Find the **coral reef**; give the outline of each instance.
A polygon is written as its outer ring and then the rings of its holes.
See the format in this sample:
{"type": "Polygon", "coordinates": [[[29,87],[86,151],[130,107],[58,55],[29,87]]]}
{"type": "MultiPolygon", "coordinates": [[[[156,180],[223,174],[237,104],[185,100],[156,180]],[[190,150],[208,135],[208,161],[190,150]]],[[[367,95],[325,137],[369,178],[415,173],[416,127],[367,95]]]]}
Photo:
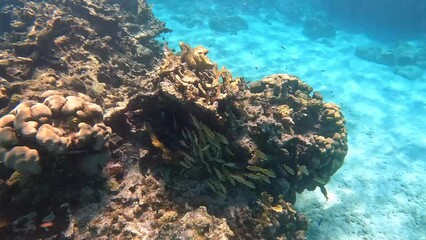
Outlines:
{"type": "Polygon", "coordinates": [[[422,68],[426,67],[426,46],[420,45],[416,46],[408,43],[401,42],[393,46],[389,46],[385,47],[373,45],[361,45],[357,47],[354,53],[358,58],[392,67],[394,71],[394,73],[408,79],[413,80],[421,78],[423,76],[423,72],[422,68]]]}
{"type": "Polygon", "coordinates": [[[162,226],[158,236],[156,239],[180,238],[181,239],[231,239],[234,235],[227,224],[225,219],[218,219],[208,214],[206,207],[200,207],[196,209],[187,213],[178,221],[174,223],[169,224],[165,224],[162,226]]]}
{"type": "MultiPolygon", "coordinates": [[[[168,29],[152,15],[151,10],[135,12],[139,8],[130,6],[124,2],[98,0],[88,1],[18,1],[10,2],[3,0],[0,3],[0,15],[5,16],[1,23],[10,28],[2,28],[0,46],[0,81],[10,83],[0,88],[0,109],[4,113],[15,107],[18,102],[13,99],[32,99],[38,92],[57,88],[71,90],[83,93],[95,99],[104,98],[97,103],[109,107],[117,106],[120,101],[124,101],[128,94],[137,91],[135,87],[139,85],[141,78],[149,68],[155,64],[160,56],[161,47],[153,38],[168,29]],[[111,88],[123,94],[110,94],[111,88]]],[[[147,6],[145,2],[141,1],[140,6],[147,6]]]]}
{"type": "MultiPolygon", "coordinates": [[[[255,227],[262,229],[262,231],[267,238],[290,239],[300,240],[305,239],[303,231],[297,229],[301,227],[297,224],[306,224],[306,219],[304,219],[304,216],[296,212],[288,202],[284,201],[282,195],[278,196],[279,200],[275,203],[273,197],[265,192],[261,192],[261,198],[257,202],[262,208],[261,215],[258,219],[258,225],[255,227]],[[284,235],[287,233],[293,233],[293,235],[289,236],[284,235]]],[[[303,230],[307,227],[302,227],[303,230]]]]}
{"type": "MultiPolygon", "coordinates": [[[[131,98],[125,109],[116,112],[110,116],[109,124],[122,126],[119,134],[126,139],[132,139],[144,147],[139,166],[157,180],[162,179],[161,187],[163,208],[145,210],[152,224],[165,226],[160,232],[164,234],[175,229],[181,229],[180,235],[187,230],[178,227],[186,213],[205,205],[213,216],[227,218],[227,223],[235,238],[259,239],[267,237],[272,238],[303,239],[307,225],[305,218],[291,207],[296,200],[296,192],[318,188],[327,196],[325,186],[332,176],[341,166],[347,151],[347,135],[343,115],[337,105],[323,102],[321,95],[296,77],[284,74],[272,75],[249,85],[241,78],[234,78],[226,68],[219,69],[206,55],[187,57],[195,52],[188,44],[181,43],[182,55],[176,55],[166,48],[163,62],[150,74],[153,78],[145,91],[131,98]],[[155,215],[159,210],[168,216],[156,219],[155,215]],[[262,204],[255,204],[260,197],[262,204]],[[266,190],[270,195],[260,194],[266,190]],[[201,69],[196,63],[203,63],[201,69]]],[[[125,229],[120,228],[121,234],[125,234],[125,229]]],[[[141,192],[144,187],[136,186],[141,192]]],[[[115,215],[109,211],[108,216],[115,215]]],[[[155,231],[150,228],[147,232],[155,231]]]]}
{"type": "Polygon", "coordinates": [[[184,58],[179,58],[167,51],[164,63],[159,69],[159,78],[155,80],[153,93],[140,95],[130,101],[126,120],[133,132],[139,129],[148,129],[151,137],[155,135],[156,142],[161,142],[162,154],[166,148],[170,156],[167,162],[173,162],[177,154],[183,161],[174,162],[186,168],[200,169],[204,165],[204,173],[218,177],[211,184],[219,192],[226,193],[222,183],[229,181],[233,186],[236,181],[254,189],[256,184],[284,185],[289,187],[283,190],[294,201],[295,192],[301,192],[305,189],[313,190],[317,187],[323,187],[342,164],[347,151],[347,139],[344,119],[340,110],[336,105],[323,102],[320,94],[316,92],[311,96],[313,89],[294,76],[282,74],[269,76],[248,86],[239,78],[233,79],[229,71],[225,69],[218,71],[217,65],[203,72],[196,69],[195,65],[186,63],[184,58]],[[161,114],[155,113],[153,107],[160,110],[161,114]],[[241,174],[231,174],[237,171],[241,174]]]}
{"type": "Polygon", "coordinates": [[[297,192],[319,188],[327,195],[325,186],[342,164],[347,151],[347,136],[343,114],[337,105],[324,102],[321,95],[295,76],[284,74],[272,75],[250,84],[210,60],[207,48],[180,43],[181,53],[176,54],[165,46],[162,53],[154,37],[168,29],[154,18],[146,1],[82,0],[13,1],[0,0],[1,37],[0,46],[0,179],[0,235],[8,239],[30,238],[35,239],[68,238],[73,239],[304,239],[308,220],[293,208],[297,192]]]}

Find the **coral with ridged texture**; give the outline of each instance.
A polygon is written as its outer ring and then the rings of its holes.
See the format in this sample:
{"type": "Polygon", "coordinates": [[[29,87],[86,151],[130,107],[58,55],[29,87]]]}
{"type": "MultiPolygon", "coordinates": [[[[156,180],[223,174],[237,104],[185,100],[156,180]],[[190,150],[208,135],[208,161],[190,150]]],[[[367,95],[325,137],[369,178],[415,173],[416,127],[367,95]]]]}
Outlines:
{"type": "Polygon", "coordinates": [[[42,104],[35,101],[23,101],[8,114],[0,118],[0,160],[6,167],[11,168],[23,174],[40,174],[44,168],[51,169],[53,165],[65,164],[72,167],[72,163],[64,163],[63,158],[76,162],[82,172],[88,175],[96,175],[109,159],[110,153],[108,146],[111,129],[103,124],[103,111],[99,106],[91,102],[90,98],[82,94],[78,94],[71,96],[62,96],[59,92],[49,91],[41,95],[46,98],[42,104]],[[84,154],[80,161],[75,159],[84,154]]]}

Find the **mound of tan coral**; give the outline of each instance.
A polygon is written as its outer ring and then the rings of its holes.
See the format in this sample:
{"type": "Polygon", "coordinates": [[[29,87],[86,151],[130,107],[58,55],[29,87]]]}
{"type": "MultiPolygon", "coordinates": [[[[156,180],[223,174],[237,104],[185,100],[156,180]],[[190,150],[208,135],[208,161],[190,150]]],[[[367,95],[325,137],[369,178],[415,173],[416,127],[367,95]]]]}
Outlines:
{"type": "Polygon", "coordinates": [[[80,165],[83,172],[88,175],[96,174],[104,166],[110,155],[108,145],[111,129],[103,124],[103,110],[99,105],[92,103],[88,96],[81,94],[73,96],[64,96],[54,91],[48,91],[41,95],[46,98],[42,104],[35,101],[25,101],[21,103],[8,114],[0,118],[0,160],[6,167],[11,168],[23,174],[40,174],[43,168],[60,159],[74,154],[85,153],[80,165]]]}

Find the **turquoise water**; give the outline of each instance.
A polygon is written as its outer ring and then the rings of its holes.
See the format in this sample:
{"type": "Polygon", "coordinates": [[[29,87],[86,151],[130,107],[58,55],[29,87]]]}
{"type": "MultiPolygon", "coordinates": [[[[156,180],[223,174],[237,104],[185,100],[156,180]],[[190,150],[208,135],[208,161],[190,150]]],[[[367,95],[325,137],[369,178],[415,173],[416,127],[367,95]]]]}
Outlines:
{"type": "MultiPolygon", "coordinates": [[[[328,11],[313,4],[308,5],[301,0],[297,6],[291,1],[271,4],[253,1],[164,1],[150,0],[154,13],[172,32],[164,35],[158,40],[168,42],[169,47],[179,52],[178,42],[183,41],[193,46],[202,45],[210,50],[209,57],[221,66],[225,66],[236,76],[242,76],[253,82],[273,73],[290,73],[298,76],[323,94],[326,101],[338,103],[346,117],[349,136],[349,151],[344,165],[333,177],[327,188],[331,198],[326,202],[319,191],[302,193],[295,206],[310,219],[308,239],[426,239],[425,191],[426,161],[424,154],[426,150],[426,96],[426,75],[422,73],[426,65],[415,66],[421,76],[411,79],[394,73],[399,66],[381,64],[359,58],[354,54],[358,46],[366,44],[386,47],[402,42],[420,52],[426,49],[426,37],[413,25],[402,35],[404,24],[409,24],[409,13],[401,13],[400,30],[387,26],[385,12],[357,24],[356,17],[363,18],[358,11],[339,22],[339,14],[329,17],[330,13],[340,11],[341,6],[330,4],[328,11]],[[312,39],[304,35],[304,22],[313,15],[335,26],[335,36],[312,39]],[[376,30],[373,21],[378,21],[376,30]],[[352,22],[348,17],[355,17],[352,22]]],[[[407,11],[415,8],[408,6],[407,11]]]]}

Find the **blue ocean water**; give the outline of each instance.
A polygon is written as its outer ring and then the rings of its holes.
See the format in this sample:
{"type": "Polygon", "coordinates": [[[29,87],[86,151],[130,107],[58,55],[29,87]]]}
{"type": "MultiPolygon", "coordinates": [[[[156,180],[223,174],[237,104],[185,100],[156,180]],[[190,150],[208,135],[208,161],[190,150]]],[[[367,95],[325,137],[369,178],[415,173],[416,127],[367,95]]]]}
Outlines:
{"type": "Polygon", "coordinates": [[[161,41],[166,41],[171,48],[179,52],[178,42],[183,41],[193,46],[202,45],[210,50],[209,57],[221,66],[225,66],[236,76],[242,76],[253,82],[273,73],[290,73],[298,76],[323,94],[326,100],[340,105],[346,118],[349,135],[349,151],[344,165],[333,177],[327,188],[331,198],[326,202],[319,191],[302,193],[295,206],[310,219],[308,239],[426,239],[425,191],[426,161],[424,154],[426,150],[426,96],[426,77],[424,73],[426,66],[426,18],[424,14],[426,6],[425,1],[368,1],[300,0],[273,1],[237,0],[231,1],[219,0],[195,1],[189,0],[169,1],[149,0],[154,13],[173,32],[163,35],[161,41]],[[367,50],[359,48],[367,45],[367,50]]]}

